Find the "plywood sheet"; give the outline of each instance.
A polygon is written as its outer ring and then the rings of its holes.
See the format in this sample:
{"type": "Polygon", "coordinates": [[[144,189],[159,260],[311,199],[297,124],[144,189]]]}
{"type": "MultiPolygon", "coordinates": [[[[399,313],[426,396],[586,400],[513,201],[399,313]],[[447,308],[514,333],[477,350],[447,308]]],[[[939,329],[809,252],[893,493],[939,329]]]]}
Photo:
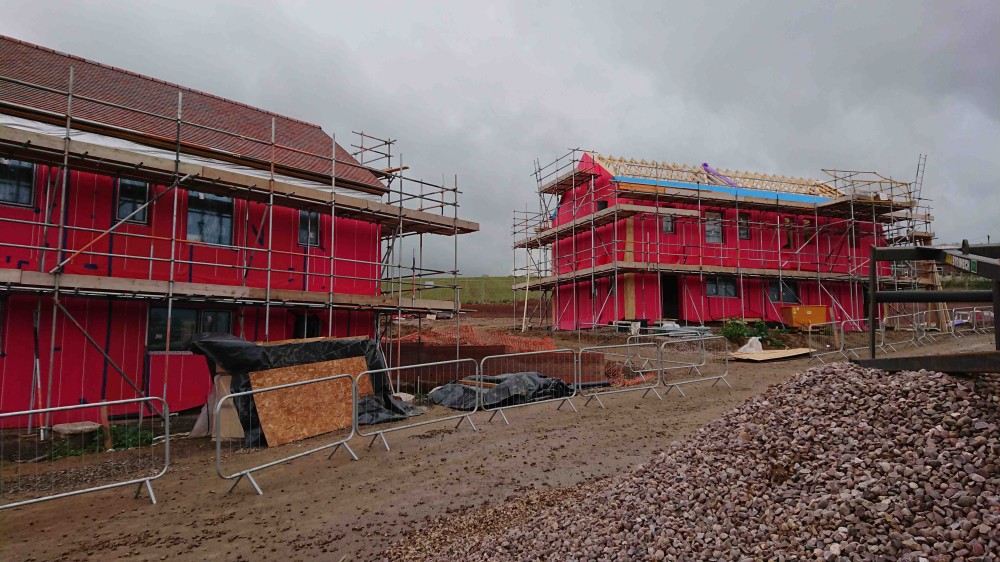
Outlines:
{"type": "Polygon", "coordinates": [[[807,355],[815,350],[808,348],[795,348],[786,350],[767,350],[756,353],[744,353],[736,352],[730,353],[730,357],[737,360],[741,360],[757,362],[762,362],[783,359],[800,356],[807,355]]]}
{"type": "MultiPolygon", "coordinates": [[[[254,400],[264,434],[269,446],[275,446],[349,427],[352,423],[352,385],[348,379],[339,379],[256,394],[254,400]]],[[[355,376],[368,369],[363,356],[301,365],[249,373],[252,388],[257,389],[316,379],[338,374],[348,374],[355,376]]],[[[372,393],[369,378],[364,376],[358,394],[372,393]]]]}

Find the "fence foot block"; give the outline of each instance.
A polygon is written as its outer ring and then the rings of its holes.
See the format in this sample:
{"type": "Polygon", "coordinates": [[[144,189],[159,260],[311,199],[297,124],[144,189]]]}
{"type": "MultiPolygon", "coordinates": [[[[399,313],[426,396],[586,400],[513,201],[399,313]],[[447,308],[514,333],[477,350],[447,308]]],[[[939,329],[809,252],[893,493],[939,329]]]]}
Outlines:
{"type": "Polygon", "coordinates": [[[647,389],[643,394],[643,398],[645,398],[651,391],[658,399],[663,400],[662,396],[660,395],[656,389],[651,387],[652,388],[647,389]]]}
{"type": "Polygon", "coordinates": [[[499,414],[507,426],[511,424],[501,408],[493,412],[488,420],[488,423],[491,423],[498,413],[499,414]]]}
{"type": "Polygon", "coordinates": [[[368,445],[368,448],[371,448],[375,441],[380,438],[387,452],[391,450],[383,432],[380,432],[375,435],[373,435],[371,440],[368,445]]]}
{"type": "Polygon", "coordinates": [[[340,443],[336,445],[328,456],[326,460],[330,460],[339,449],[343,446],[349,454],[353,461],[358,461],[359,459],[349,445],[345,442],[346,443],[340,443]]]}
{"type": "Polygon", "coordinates": [[[135,492],[134,498],[138,499],[141,494],[143,488],[145,487],[148,493],[150,500],[153,505],[157,504],[157,502],[153,488],[150,480],[147,479],[139,483],[135,492]]]}
{"type": "Polygon", "coordinates": [[[264,495],[262,490],[254,478],[251,473],[247,472],[248,473],[240,474],[239,476],[233,483],[229,488],[226,493],[227,495],[230,494],[244,477],[248,480],[258,495],[264,495]]]}
{"type": "Polygon", "coordinates": [[[718,378],[712,383],[712,386],[718,385],[720,380],[721,381],[727,386],[731,389],[733,388],[733,385],[729,384],[729,381],[725,379],[727,378],[724,376],[722,376],[718,378]]]}
{"type": "Polygon", "coordinates": [[[455,427],[457,429],[460,427],[463,421],[467,421],[474,431],[478,431],[478,429],[473,422],[470,416],[466,415],[459,419],[459,420],[455,427]]]}

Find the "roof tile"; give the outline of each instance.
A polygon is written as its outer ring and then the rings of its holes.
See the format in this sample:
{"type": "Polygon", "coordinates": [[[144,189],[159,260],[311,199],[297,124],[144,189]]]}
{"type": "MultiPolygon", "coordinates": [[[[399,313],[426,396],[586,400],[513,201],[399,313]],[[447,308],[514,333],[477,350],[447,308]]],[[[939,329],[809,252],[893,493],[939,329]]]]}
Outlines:
{"type": "MultiPolygon", "coordinates": [[[[308,173],[330,176],[331,170],[330,156],[333,140],[319,126],[223,98],[0,35],[0,76],[66,92],[71,66],[74,73],[73,94],[107,103],[74,98],[72,113],[73,117],[115,127],[127,129],[159,141],[175,142],[178,91],[183,93],[181,135],[182,149],[208,149],[256,160],[256,167],[271,160],[271,123],[274,118],[276,143],[287,148],[275,148],[274,160],[276,165],[308,173]]],[[[32,109],[65,114],[67,101],[66,94],[46,91],[6,81],[0,81],[0,101],[18,104],[32,109]]],[[[362,167],[339,143],[336,147],[337,178],[378,190],[386,189],[371,172],[362,167]]]]}

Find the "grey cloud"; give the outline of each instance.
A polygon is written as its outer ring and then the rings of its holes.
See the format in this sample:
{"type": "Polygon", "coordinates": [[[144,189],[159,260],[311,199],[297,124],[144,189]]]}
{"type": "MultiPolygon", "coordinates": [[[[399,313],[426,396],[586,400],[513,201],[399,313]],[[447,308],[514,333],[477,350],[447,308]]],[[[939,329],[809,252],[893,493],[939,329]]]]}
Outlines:
{"type": "MultiPolygon", "coordinates": [[[[924,195],[933,199],[939,240],[1000,238],[993,217],[1000,201],[990,164],[1000,150],[999,10],[994,2],[724,2],[702,3],[647,2],[465,3],[246,3],[242,2],[70,3],[56,4],[0,0],[0,33],[216,93],[320,124],[347,145],[352,129],[399,139],[403,158],[417,176],[436,182],[457,175],[464,192],[461,215],[482,223],[482,232],[459,239],[460,266],[465,274],[507,274],[512,266],[510,224],[513,209],[535,204],[532,160],[554,158],[573,146],[645,158],[821,178],[821,168],[875,169],[901,179],[912,179],[918,153],[929,153],[924,195]]],[[[450,270],[450,240],[426,241],[426,262],[450,270]]]]}

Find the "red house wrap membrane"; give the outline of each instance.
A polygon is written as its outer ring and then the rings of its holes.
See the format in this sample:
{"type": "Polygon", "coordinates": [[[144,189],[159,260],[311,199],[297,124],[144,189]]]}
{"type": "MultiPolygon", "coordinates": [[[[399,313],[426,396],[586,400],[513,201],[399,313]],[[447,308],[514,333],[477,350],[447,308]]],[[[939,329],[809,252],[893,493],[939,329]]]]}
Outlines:
{"type": "MultiPolygon", "coordinates": [[[[450,235],[479,230],[475,223],[384,204],[382,173],[361,164],[316,125],[187,88],[0,36],[0,413],[149,396],[164,396],[172,412],[202,406],[213,385],[205,358],[187,351],[193,337],[206,331],[232,334],[251,342],[319,336],[374,338],[377,317],[397,301],[381,297],[382,241],[391,228],[450,235]],[[166,307],[171,303],[170,351],[166,351],[166,307]],[[63,152],[67,113],[71,116],[68,148],[63,152]],[[185,174],[195,177],[171,190],[171,182],[185,174]],[[268,199],[277,191],[281,199],[269,210],[268,199]]],[[[108,415],[136,414],[137,405],[112,407],[108,415]]],[[[434,300],[411,303],[413,310],[435,309],[434,300]]],[[[5,418],[0,424],[24,426],[24,418],[5,418]]],[[[50,424],[71,420],[56,412],[50,424]]]]}
{"type": "MultiPolygon", "coordinates": [[[[814,305],[826,307],[829,320],[861,319],[865,312],[865,289],[859,280],[868,276],[867,255],[870,247],[888,245],[885,214],[913,207],[910,201],[891,200],[889,194],[842,191],[831,182],[718,171],[710,167],[674,167],[684,172],[662,173],[650,163],[610,158],[584,153],[566,178],[541,189],[553,197],[555,210],[538,229],[539,247],[550,246],[551,271],[528,282],[532,288],[552,291],[552,321],[559,329],[581,329],[622,320],[675,320],[698,323],[741,317],[781,322],[783,306],[814,305]]],[[[891,273],[882,265],[879,276],[891,273]]],[[[886,179],[891,186],[907,185],[886,179]]],[[[520,247],[530,248],[530,239],[520,247]]]]}

